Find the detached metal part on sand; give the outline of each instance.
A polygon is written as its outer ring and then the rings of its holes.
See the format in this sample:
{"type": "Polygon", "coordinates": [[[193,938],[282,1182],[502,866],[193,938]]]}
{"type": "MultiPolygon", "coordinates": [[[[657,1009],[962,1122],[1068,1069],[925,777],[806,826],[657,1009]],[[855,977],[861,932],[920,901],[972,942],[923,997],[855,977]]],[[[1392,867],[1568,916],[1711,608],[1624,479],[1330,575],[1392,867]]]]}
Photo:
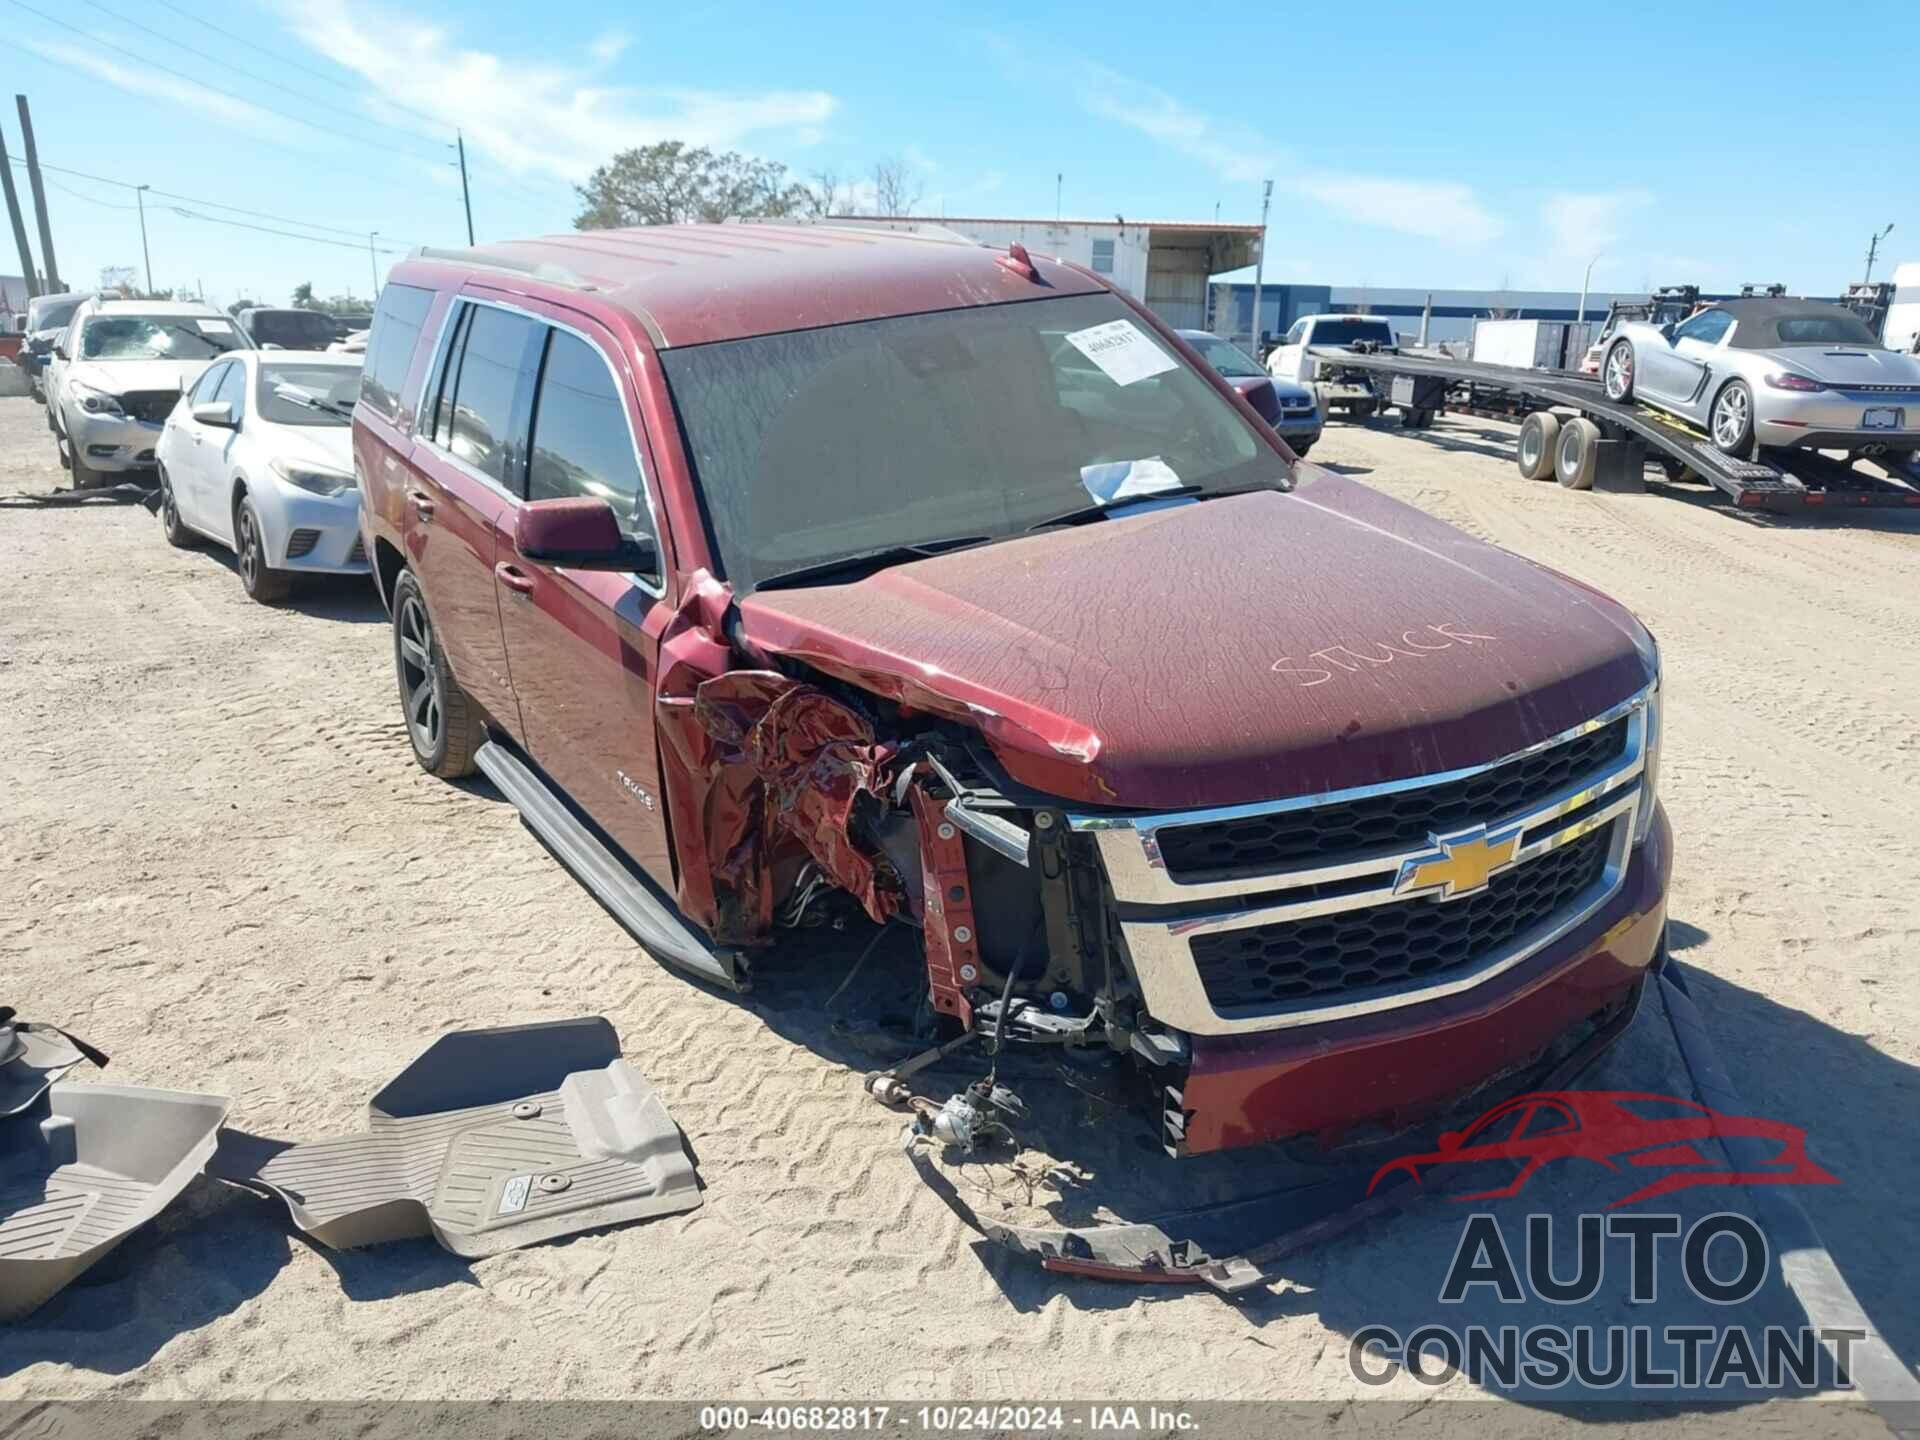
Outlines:
{"type": "Polygon", "coordinates": [[[114,1086],[70,1084],[60,1078],[85,1058],[104,1065],[106,1057],[52,1027],[14,1021],[12,1012],[0,1006],[0,1321],[19,1319],[34,1310],[107,1255],[137,1227],[156,1217],[205,1167],[230,1102],[215,1096],[114,1086]]]}
{"type": "Polygon", "coordinates": [[[373,1098],[368,1134],[296,1145],[227,1132],[212,1167],[216,1177],[280,1197],[299,1228],[330,1248],[350,1248],[429,1234],[460,1257],[479,1258],[568,1234],[694,1209],[704,1197],[677,1127],[650,1084],[621,1060],[617,1035],[608,1021],[596,1018],[446,1034],[373,1098]]]}

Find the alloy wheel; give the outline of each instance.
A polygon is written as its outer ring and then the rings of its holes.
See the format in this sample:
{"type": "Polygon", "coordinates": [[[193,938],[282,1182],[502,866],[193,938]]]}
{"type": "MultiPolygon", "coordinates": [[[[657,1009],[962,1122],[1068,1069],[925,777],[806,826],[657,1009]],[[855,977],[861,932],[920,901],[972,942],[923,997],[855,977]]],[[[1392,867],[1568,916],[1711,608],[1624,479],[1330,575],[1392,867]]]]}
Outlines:
{"type": "Polygon", "coordinates": [[[181,522],[172,486],[169,479],[163,474],[161,478],[162,510],[163,525],[168,535],[177,535],[181,528],[181,522]]]}
{"type": "Polygon", "coordinates": [[[1746,392],[1736,384],[1728,387],[1717,399],[1714,408],[1712,425],[1715,441],[1721,449],[1731,451],[1740,445],[1747,431],[1749,406],[1746,392]]]}
{"type": "Polygon", "coordinates": [[[238,513],[239,543],[239,564],[244,584],[250,592],[257,586],[261,565],[258,534],[250,508],[243,504],[238,513]]]}
{"type": "Polygon", "coordinates": [[[433,756],[439,745],[443,721],[443,699],[438,669],[433,662],[433,631],[425,607],[416,594],[408,594],[402,602],[396,639],[403,706],[416,750],[422,755],[433,756]]]}
{"type": "Polygon", "coordinates": [[[1622,344],[1615,346],[1608,356],[1606,364],[1606,390],[1609,398],[1617,400],[1624,398],[1631,387],[1633,366],[1632,353],[1629,346],[1622,344]]]}

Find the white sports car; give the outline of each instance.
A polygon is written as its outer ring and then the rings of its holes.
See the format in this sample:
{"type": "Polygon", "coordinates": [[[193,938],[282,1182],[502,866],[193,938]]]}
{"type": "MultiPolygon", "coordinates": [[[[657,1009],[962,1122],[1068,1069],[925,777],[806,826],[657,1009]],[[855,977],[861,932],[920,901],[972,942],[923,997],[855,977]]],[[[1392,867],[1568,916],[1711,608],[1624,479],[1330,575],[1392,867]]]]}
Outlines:
{"type": "Polygon", "coordinates": [[[368,568],[359,528],[360,497],[351,450],[351,420],[364,356],[322,352],[242,351],[210,365],[170,414],[156,450],[161,480],[161,517],[167,541],[185,549],[204,537],[233,550],[246,592],[264,603],[285,598],[295,573],[366,573],[368,568]]]}

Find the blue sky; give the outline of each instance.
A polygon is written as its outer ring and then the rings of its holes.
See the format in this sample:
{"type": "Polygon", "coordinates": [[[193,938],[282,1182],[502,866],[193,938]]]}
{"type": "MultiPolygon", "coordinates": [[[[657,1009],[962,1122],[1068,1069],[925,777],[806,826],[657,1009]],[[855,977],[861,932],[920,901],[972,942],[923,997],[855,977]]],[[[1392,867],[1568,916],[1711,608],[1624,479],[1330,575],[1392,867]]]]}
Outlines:
{"type": "MultiPolygon", "coordinates": [[[[43,163],[145,185],[154,282],[281,301],[303,279],[325,293],[370,289],[369,230],[383,268],[408,246],[465,240],[452,132],[466,133],[480,239],[567,229],[575,208],[570,185],[618,148],[671,137],[858,179],[883,155],[903,156],[923,183],[922,214],[1052,216],[1059,173],[1067,216],[1257,220],[1262,179],[1276,182],[1265,269],[1268,279],[1380,286],[1576,289],[1591,258],[1595,291],[1692,281],[1711,288],[1777,280],[1809,293],[1833,293],[1860,274],[1869,233],[1895,222],[1882,265],[1920,254],[1920,113],[1912,91],[1920,22],[1916,0],[1584,5],[1307,4],[1199,12],[1163,4],[900,5],[895,1],[797,6],[404,0],[7,0],[14,87],[30,96],[43,163]]],[[[99,180],[50,172],[56,251],[67,279],[94,284],[101,266],[142,264],[133,192],[99,180]]],[[[9,106],[0,115],[16,158],[20,134],[9,106]]],[[[0,270],[18,268],[0,230],[0,270]]]]}

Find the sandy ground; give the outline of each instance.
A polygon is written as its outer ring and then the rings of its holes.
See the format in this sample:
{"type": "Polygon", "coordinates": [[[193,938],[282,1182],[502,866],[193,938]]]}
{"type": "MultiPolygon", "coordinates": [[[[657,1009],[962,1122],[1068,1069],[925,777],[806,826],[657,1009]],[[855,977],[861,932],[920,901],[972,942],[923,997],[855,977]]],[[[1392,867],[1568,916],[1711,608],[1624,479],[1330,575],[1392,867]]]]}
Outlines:
{"type": "MultiPolygon", "coordinates": [[[[1428,1320],[1461,1218],[1439,1205],[1368,1227],[1288,1263],[1285,1283],[1234,1307],[1209,1294],[1054,1281],[985,1251],[913,1174],[894,1144],[900,1121],[861,1096],[855,1075],[870,1062],[820,1008],[848,960],[831,936],[793,948],[790,974],[743,1002],[706,992],[651,963],[482,784],[445,786],[412,765],[395,705],[384,616],[361,583],[311,585],[279,610],[251,604],[224,557],[168,549],[145,508],[102,501],[65,509],[0,503],[0,808],[0,998],[113,1052],[113,1080],[230,1094],[236,1127],[306,1139],[359,1130],[367,1098],[445,1028],[606,1014],[687,1133],[709,1195],[696,1213],[467,1264],[421,1241],[339,1256],[308,1246],[260,1199],[203,1181],[92,1278],[0,1336],[0,1399],[51,1395],[186,1398],[467,1397],[1341,1397],[1355,1394],[1346,1341],[1360,1325],[1428,1320]]],[[[1842,1267],[1900,1353],[1920,1356],[1920,1155],[1910,1137],[1920,1091],[1919,883],[1920,516],[1796,524],[1739,516],[1683,485],[1644,495],[1576,494],[1516,478],[1508,427],[1449,419],[1426,435],[1335,426],[1313,458],[1622,598],[1659,634],[1670,692],[1663,789],[1679,843],[1672,906],[1675,946],[1750,1112],[1800,1124],[1841,1185],[1802,1193],[1842,1267]]],[[[1663,1014],[1654,1005],[1588,1085],[1688,1092],[1663,1014]]],[[[62,484],[37,406],[0,399],[0,496],[62,484]]],[[[1091,1104],[1081,1117],[1085,1169],[1171,1184],[1132,1116],[1091,1104]]],[[[1599,1204],[1562,1177],[1544,1198],[1564,1214],[1599,1204]]],[[[1793,1304],[1772,1286],[1752,1312],[1779,1319],[1793,1304]]]]}

